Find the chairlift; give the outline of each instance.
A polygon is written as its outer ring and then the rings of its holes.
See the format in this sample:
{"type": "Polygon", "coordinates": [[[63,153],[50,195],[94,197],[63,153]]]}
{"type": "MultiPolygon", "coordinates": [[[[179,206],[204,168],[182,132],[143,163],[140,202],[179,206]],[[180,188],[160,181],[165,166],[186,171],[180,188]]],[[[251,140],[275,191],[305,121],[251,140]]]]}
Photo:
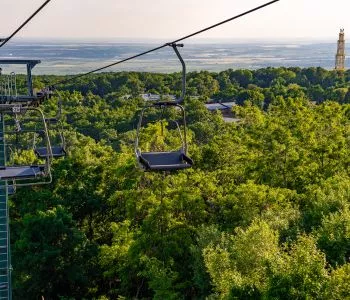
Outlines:
{"type": "MultiPolygon", "coordinates": [[[[62,128],[58,127],[61,125],[62,105],[61,97],[59,95],[58,106],[58,111],[55,117],[51,118],[45,118],[45,122],[47,125],[48,131],[53,130],[52,125],[56,126],[54,128],[58,133],[59,138],[60,142],[58,145],[55,145],[51,146],[51,153],[53,158],[58,158],[65,157],[66,155],[65,145],[65,141],[62,128]]],[[[37,157],[42,159],[45,158],[51,154],[48,151],[47,147],[43,146],[39,147],[36,145],[35,138],[34,139],[34,151],[37,157]]]]}
{"type": "MultiPolygon", "coordinates": [[[[6,131],[6,135],[17,134],[15,135],[26,133],[39,132],[41,133],[46,144],[46,148],[49,154],[44,158],[46,162],[42,164],[26,165],[17,165],[7,166],[4,161],[4,165],[0,166],[0,180],[13,180],[13,186],[24,186],[46,184],[52,182],[51,169],[51,164],[52,156],[50,140],[48,135],[48,131],[43,113],[40,109],[36,108],[30,108],[26,107],[24,111],[30,111],[38,113],[43,125],[43,129],[39,131],[35,129],[33,130],[30,129],[28,130],[20,128],[20,130],[6,131]],[[32,180],[36,180],[33,182],[28,182],[32,180]]],[[[21,108],[17,106],[12,105],[8,105],[0,107],[3,114],[15,114],[21,113],[21,108]],[[8,108],[12,107],[12,109],[8,108]]],[[[2,138],[2,144],[4,139],[2,138]]]]}
{"type": "MultiPolygon", "coordinates": [[[[53,159],[54,158],[59,158],[64,157],[66,156],[66,152],[64,146],[65,145],[57,145],[55,146],[51,146],[51,151],[53,159]]],[[[34,150],[35,153],[38,158],[45,158],[50,155],[46,147],[35,147],[34,150]]]]}
{"type": "Polygon", "coordinates": [[[182,65],[182,92],[180,97],[175,101],[161,101],[155,102],[146,106],[142,109],[137,128],[137,134],[135,142],[135,154],[141,168],[148,171],[166,171],[186,169],[192,167],[193,163],[192,159],[187,154],[187,141],[186,122],[185,109],[181,104],[184,100],[186,89],[186,66],[177,48],[178,47],[183,47],[183,44],[177,44],[169,44],[173,49],[182,65]],[[152,108],[160,109],[163,110],[171,107],[175,108],[181,112],[183,124],[183,135],[182,133],[179,124],[174,120],[181,139],[181,145],[180,149],[173,151],[160,151],[150,152],[142,151],[139,147],[140,134],[143,123],[144,116],[146,111],[152,108]]]}

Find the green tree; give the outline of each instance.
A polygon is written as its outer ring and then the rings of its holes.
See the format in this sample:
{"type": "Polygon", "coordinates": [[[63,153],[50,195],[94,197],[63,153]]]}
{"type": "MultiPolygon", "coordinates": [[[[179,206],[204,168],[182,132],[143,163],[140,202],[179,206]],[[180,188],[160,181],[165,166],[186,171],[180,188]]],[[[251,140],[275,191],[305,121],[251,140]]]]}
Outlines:
{"type": "Polygon", "coordinates": [[[317,249],[315,240],[310,236],[299,236],[298,240],[288,249],[288,247],[282,256],[276,258],[271,268],[272,273],[269,277],[270,279],[269,288],[267,294],[267,298],[280,299],[314,299],[322,297],[323,287],[328,282],[328,273],[326,269],[326,260],[324,254],[317,249]]]}
{"type": "Polygon", "coordinates": [[[29,213],[24,216],[20,234],[13,250],[15,272],[14,291],[15,298],[26,299],[33,299],[43,296],[46,298],[57,299],[61,296],[81,297],[87,293],[88,285],[87,283],[88,263],[97,252],[90,246],[84,234],[77,229],[72,217],[62,206],[60,206],[44,211],[38,211],[35,213],[29,213]]]}

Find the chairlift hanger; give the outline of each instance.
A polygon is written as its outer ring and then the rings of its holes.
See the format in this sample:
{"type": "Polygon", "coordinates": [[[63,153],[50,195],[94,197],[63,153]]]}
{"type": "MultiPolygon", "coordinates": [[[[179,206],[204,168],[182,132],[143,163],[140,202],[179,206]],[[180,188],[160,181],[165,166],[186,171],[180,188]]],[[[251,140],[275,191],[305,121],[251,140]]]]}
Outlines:
{"type": "MultiPolygon", "coordinates": [[[[56,130],[58,131],[60,140],[62,142],[58,145],[55,145],[51,146],[51,151],[53,159],[54,158],[59,158],[64,157],[66,156],[65,141],[62,128],[58,128],[61,123],[62,109],[62,99],[60,94],[57,90],[58,98],[57,107],[58,105],[56,117],[50,118],[45,118],[45,121],[47,125],[48,129],[48,131],[50,130],[50,126],[56,124],[57,126],[56,130]]],[[[36,147],[34,142],[34,149],[35,153],[38,158],[46,158],[49,154],[46,147],[36,147]]]]}
{"type": "Polygon", "coordinates": [[[184,169],[192,167],[193,163],[192,159],[187,156],[187,142],[186,121],[185,108],[179,103],[183,103],[186,91],[186,66],[177,48],[178,47],[183,47],[183,44],[174,44],[169,44],[173,49],[181,63],[182,67],[182,92],[180,97],[174,101],[158,101],[144,107],[141,112],[137,129],[137,134],[135,142],[135,153],[137,160],[142,168],[149,171],[167,171],[184,169]],[[143,152],[139,147],[139,141],[140,133],[145,112],[152,107],[154,107],[162,110],[167,107],[177,107],[181,111],[184,127],[183,136],[177,122],[176,123],[180,133],[181,143],[181,149],[174,151],[152,152],[143,152]]]}

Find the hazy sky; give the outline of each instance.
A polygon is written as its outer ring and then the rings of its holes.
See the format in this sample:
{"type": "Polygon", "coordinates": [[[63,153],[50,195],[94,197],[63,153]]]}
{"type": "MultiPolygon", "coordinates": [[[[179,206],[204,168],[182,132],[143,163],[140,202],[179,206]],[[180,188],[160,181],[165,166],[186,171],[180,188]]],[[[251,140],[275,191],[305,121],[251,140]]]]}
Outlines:
{"type": "MultiPolygon", "coordinates": [[[[36,18],[20,33],[18,37],[65,38],[129,38],[134,40],[152,38],[168,40],[187,34],[262,4],[264,0],[127,0],[52,0],[36,18]]],[[[197,38],[260,39],[292,39],[309,38],[335,40],[340,27],[344,27],[350,36],[350,0],[281,0],[279,2],[243,18],[201,35],[197,38]]],[[[7,36],[22,22],[44,2],[44,0],[0,0],[2,13],[0,18],[1,26],[0,36],[7,36]]]]}

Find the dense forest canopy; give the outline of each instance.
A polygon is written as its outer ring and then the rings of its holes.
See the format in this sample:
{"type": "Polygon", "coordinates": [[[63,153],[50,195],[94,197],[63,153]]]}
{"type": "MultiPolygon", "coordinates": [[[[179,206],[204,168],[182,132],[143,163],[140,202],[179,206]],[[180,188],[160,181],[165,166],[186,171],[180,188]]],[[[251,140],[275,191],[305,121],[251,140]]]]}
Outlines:
{"type": "MultiPolygon", "coordinates": [[[[145,103],[140,94],[178,95],[181,88],[181,73],[160,74],[125,72],[90,75],[58,87],[63,103],[64,132],[69,156],[54,162],[53,182],[50,186],[19,189],[11,199],[11,231],[13,262],[14,299],[37,299],[42,296],[48,299],[345,299],[350,297],[350,121],[350,72],[327,71],[321,68],[267,68],[256,70],[228,70],[220,73],[196,72],[188,74],[186,104],[190,155],[196,163],[192,169],[171,173],[156,173],[144,172],[138,168],[133,152],[136,125],[140,110],[145,103]],[[209,101],[236,101],[231,113],[240,121],[225,123],[220,112],[210,113],[203,104],[209,101]]],[[[159,121],[146,126],[143,132],[145,142],[161,146],[159,121]]],[[[69,77],[55,76],[36,76],[34,82],[37,89],[69,77]]],[[[47,115],[55,115],[57,96],[45,101],[44,108],[47,115]]],[[[158,112],[150,111],[149,117],[154,120],[158,112]]]]}

